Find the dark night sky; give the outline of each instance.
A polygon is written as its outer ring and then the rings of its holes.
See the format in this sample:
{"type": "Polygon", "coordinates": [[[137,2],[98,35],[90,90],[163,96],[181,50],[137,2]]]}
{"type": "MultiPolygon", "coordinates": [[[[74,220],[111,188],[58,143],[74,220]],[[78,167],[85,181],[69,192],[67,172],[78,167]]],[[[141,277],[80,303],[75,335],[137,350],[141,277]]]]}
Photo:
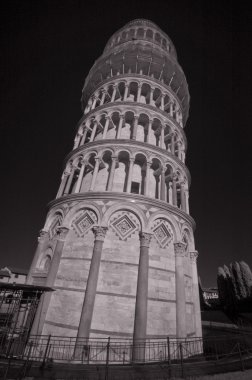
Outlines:
{"type": "Polygon", "coordinates": [[[56,196],[63,168],[63,159],[72,149],[76,125],[81,116],[80,102],[81,92],[85,77],[94,62],[101,54],[109,37],[118,29],[131,20],[137,18],[147,18],[158,24],[171,38],[177,50],[179,62],[186,75],[191,96],[190,115],[185,130],[188,140],[187,165],[191,173],[190,210],[197,224],[195,235],[196,247],[200,253],[199,264],[199,273],[205,286],[215,285],[218,266],[236,260],[244,260],[252,267],[251,197],[250,190],[252,162],[250,141],[252,85],[251,76],[251,11],[237,6],[232,11],[232,1],[222,1],[159,0],[153,1],[67,1],[61,0],[45,1],[3,1],[0,10],[1,85],[1,188],[0,266],[8,265],[28,268],[36,247],[38,232],[44,225],[47,203],[56,196]]]}

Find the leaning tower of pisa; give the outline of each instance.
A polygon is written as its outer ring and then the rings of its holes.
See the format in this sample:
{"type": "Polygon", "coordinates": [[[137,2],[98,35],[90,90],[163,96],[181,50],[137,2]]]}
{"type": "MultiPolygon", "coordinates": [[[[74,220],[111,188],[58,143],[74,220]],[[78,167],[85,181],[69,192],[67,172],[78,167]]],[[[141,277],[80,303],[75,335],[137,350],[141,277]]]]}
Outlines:
{"type": "Polygon", "coordinates": [[[190,175],[185,163],[187,144],[184,128],[187,120],[189,107],[189,94],[186,78],[178,62],[175,48],[169,37],[152,21],[138,19],[128,23],[110,38],[102,54],[95,62],[85,81],[81,101],[83,115],[78,124],[72,150],[65,159],[63,173],[56,198],[50,203],[45,225],[40,234],[37,247],[28,277],[28,283],[44,285],[54,288],[54,292],[45,295],[33,325],[33,333],[82,338],[118,337],[136,340],[163,337],[188,337],[201,336],[201,325],[196,261],[198,253],[195,249],[193,232],[195,224],[189,212],[189,197],[190,175]]]}

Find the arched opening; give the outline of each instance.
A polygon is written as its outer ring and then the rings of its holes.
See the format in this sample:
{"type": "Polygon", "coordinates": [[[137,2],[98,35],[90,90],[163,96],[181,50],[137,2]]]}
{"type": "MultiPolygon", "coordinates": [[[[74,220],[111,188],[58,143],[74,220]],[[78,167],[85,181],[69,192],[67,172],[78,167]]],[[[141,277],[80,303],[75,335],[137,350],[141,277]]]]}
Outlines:
{"type": "Polygon", "coordinates": [[[166,166],[165,176],[165,180],[166,196],[166,201],[170,204],[174,203],[173,202],[172,191],[172,175],[173,171],[172,167],[168,164],[166,166]]]}
{"type": "Polygon", "coordinates": [[[74,162],[75,165],[72,170],[74,170],[73,177],[72,175],[72,180],[69,188],[69,192],[67,193],[71,194],[74,193],[76,185],[79,175],[82,164],[81,162],[82,160],[82,156],[78,158],[77,158],[74,162]]]}
{"type": "Polygon", "coordinates": [[[115,172],[112,190],[115,191],[122,192],[126,192],[127,182],[128,178],[129,162],[129,153],[124,151],[121,151],[118,155],[118,164],[115,170],[115,172]]]}
{"type": "Polygon", "coordinates": [[[153,31],[151,29],[147,29],[146,36],[147,39],[152,40],[153,40],[153,31]]]}
{"type": "Polygon", "coordinates": [[[82,182],[80,192],[85,192],[89,191],[92,180],[93,172],[95,165],[95,159],[96,155],[95,153],[91,153],[89,157],[87,158],[87,162],[86,164],[82,182]]]}
{"type": "Polygon", "coordinates": [[[138,84],[137,82],[131,82],[129,85],[128,96],[126,100],[129,101],[136,102],[137,100],[138,84]]]}
{"type": "Polygon", "coordinates": [[[109,174],[111,170],[112,158],[112,152],[110,151],[105,151],[102,156],[97,175],[95,182],[95,191],[103,191],[107,190],[108,181],[109,177],[109,174]]]}
{"type": "Polygon", "coordinates": [[[149,196],[153,198],[159,199],[160,197],[160,180],[161,168],[161,164],[159,160],[155,158],[152,161],[150,168],[150,173],[149,192],[149,196]]]}
{"type": "Polygon", "coordinates": [[[143,142],[147,142],[148,127],[149,119],[147,115],[145,114],[140,114],[139,116],[137,129],[136,140],[139,141],[143,142]]]}
{"type": "Polygon", "coordinates": [[[142,154],[140,154],[140,153],[136,155],[133,167],[132,177],[131,186],[131,193],[144,195],[145,189],[146,166],[147,162],[146,157],[142,154]]]}
{"type": "Polygon", "coordinates": [[[132,138],[133,132],[134,115],[133,112],[129,111],[125,113],[125,121],[123,126],[122,127],[121,134],[120,138],[123,139],[128,139],[132,138]]]}
{"type": "Polygon", "coordinates": [[[160,146],[161,144],[161,127],[162,129],[161,121],[158,119],[154,118],[153,120],[152,127],[153,134],[152,137],[152,142],[150,142],[156,146],[160,146]]]}

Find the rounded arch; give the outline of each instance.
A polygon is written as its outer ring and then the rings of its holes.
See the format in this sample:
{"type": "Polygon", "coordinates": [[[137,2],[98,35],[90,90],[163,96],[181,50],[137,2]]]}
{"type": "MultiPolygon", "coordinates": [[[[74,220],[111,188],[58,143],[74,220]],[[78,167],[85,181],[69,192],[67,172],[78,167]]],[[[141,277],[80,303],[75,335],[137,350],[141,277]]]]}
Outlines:
{"type": "Polygon", "coordinates": [[[105,154],[108,152],[112,155],[115,154],[115,151],[113,147],[105,147],[98,153],[97,157],[102,158],[104,155],[105,154]]]}
{"type": "Polygon", "coordinates": [[[89,209],[94,212],[97,218],[97,225],[100,225],[101,219],[102,219],[100,210],[99,209],[95,203],[91,201],[83,201],[72,207],[65,217],[63,225],[65,227],[70,228],[71,224],[77,213],[78,213],[83,210],[87,209],[88,210],[89,209]]]}
{"type": "Polygon", "coordinates": [[[194,242],[194,237],[192,229],[188,224],[184,224],[181,230],[181,240],[186,243],[187,243],[189,252],[190,251],[193,251],[195,249],[194,242]]]}
{"type": "Polygon", "coordinates": [[[115,212],[120,211],[129,211],[133,213],[139,221],[141,227],[141,231],[145,231],[147,224],[147,220],[145,215],[142,210],[136,205],[133,206],[127,203],[123,204],[117,204],[113,205],[104,213],[101,224],[105,226],[109,226],[109,221],[111,217],[115,212]]]}
{"type": "Polygon", "coordinates": [[[155,220],[159,219],[163,219],[167,221],[171,226],[174,236],[174,241],[178,241],[180,237],[180,232],[179,227],[177,222],[173,216],[169,214],[169,215],[163,212],[157,211],[151,215],[148,221],[148,230],[151,231],[151,227],[155,221],[155,220]]]}
{"type": "Polygon", "coordinates": [[[53,247],[49,245],[45,251],[40,261],[39,266],[40,269],[46,272],[48,272],[50,268],[53,255],[53,247]]]}
{"type": "Polygon", "coordinates": [[[63,208],[58,208],[55,210],[51,210],[48,215],[46,221],[44,228],[44,230],[49,231],[51,228],[56,219],[58,219],[61,224],[64,219],[65,213],[63,208]]]}

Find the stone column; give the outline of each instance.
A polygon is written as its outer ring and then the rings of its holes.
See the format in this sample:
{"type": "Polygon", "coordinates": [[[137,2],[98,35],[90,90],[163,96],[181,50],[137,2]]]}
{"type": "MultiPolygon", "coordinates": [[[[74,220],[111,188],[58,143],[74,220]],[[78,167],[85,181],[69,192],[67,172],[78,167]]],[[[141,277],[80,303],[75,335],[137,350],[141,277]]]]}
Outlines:
{"type": "Polygon", "coordinates": [[[160,199],[164,201],[166,200],[166,192],[165,177],[165,172],[166,168],[162,167],[161,170],[161,186],[160,199]]]}
{"type": "Polygon", "coordinates": [[[45,246],[49,239],[49,235],[48,231],[41,229],[43,230],[40,230],[38,239],[38,243],[36,251],[32,261],[26,281],[27,284],[32,284],[32,275],[35,268],[37,264],[39,258],[45,246]]]}
{"type": "Polygon", "coordinates": [[[178,243],[174,243],[175,261],[175,267],[176,289],[176,338],[186,338],[186,308],[185,292],[184,271],[184,260],[186,247],[185,243],[181,242],[176,242],[178,243]]]}
{"type": "Polygon", "coordinates": [[[110,120],[109,115],[108,117],[107,115],[106,120],[103,132],[102,139],[106,139],[106,137],[107,133],[110,120]]]}
{"type": "Polygon", "coordinates": [[[175,152],[175,148],[174,137],[174,133],[172,133],[171,140],[171,152],[174,156],[175,152]]]}
{"type": "Polygon", "coordinates": [[[88,127],[86,127],[83,133],[83,134],[80,145],[83,145],[85,142],[86,136],[88,131],[88,127]]]}
{"type": "Polygon", "coordinates": [[[173,190],[172,185],[173,185],[172,181],[169,181],[169,191],[168,189],[169,195],[169,204],[173,205],[173,190]]]}
{"type": "Polygon", "coordinates": [[[139,116],[137,115],[135,116],[134,117],[133,132],[132,139],[135,140],[136,140],[137,131],[138,123],[139,116]]]}
{"type": "Polygon", "coordinates": [[[171,99],[170,106],[170,116],[173,117],[173,108],[174,104],[172,100],[171,99]]]}
{"type": "Polygon", "coordinates": [[[74,144],[73,149],[77,148],[79,144],[80,138],[81,137],[79,133],[78,133],[75,138],[74,140],[74,144]]]}
{"type": "Polygon", "coordinates": [[[117,134],[116,138],[119,139],[120,139],[121,135],[121,132],[124,120],[124,115],[120,114],[120,118],[118,128],[117,134]]]}
{"type": "Polygon", "coordinates": [[[105,100],[106,94],[106,90],[104,89],[102,89],[102,95],[100,105],[103,105],[105,100]]]}
{"type": "Polygon", "coordinates": [[[181,209],[186,212],[186,204],[185,191],[185,187],[184,183],[181,183],[180,187],[180,191],[181,205],[181,209]]]}
{"type": "MultiPolygon", "coordinates": [[[[84,301],[81,313],[79,326],[77,336],[77,344],[79,338],[89,338],[93,312],[96,293],[99,272],[102,250],[104,239],[107,231],[107,227],[96,226],[98,227],[93,227],[94,236],[95,236],[93,252],[92,256],[86,288],[84,301]]],[[[75,354],[77,353],[79,347],[76,347],[75,354]]]]}
{"type": "Polygon", "coordinates": [[[148,128],[147,143],[151,143],[150,142],[151,129],[153,120],[151,118],[149,121],[148,128]]]}
{"type": "Polygon", "coordinates": [[[164,149],[165,149],[164,136],[164,125],[161,126],[160,142],[160,147],[164,149]]]}
{"type": "Polygon", "coordinates": [[[85,168],[85,163],[86,162],[82,161],[82,165],[80,170],[77,182],[75,190],[75,193],[79,193],[81,186],[82,181],[85,168]]]}
{"type": "Polygon", "coordinates": [[[62,196],[67,182],[69,175],[70,174],[66,171],[65,170],[62,176],[61,181],[61,182],[56,198],[58,198],[62,196]]]}
{"type": "MultiPolygon", "coordinates": [[[[45,286],[49,287],[53,287],[57,274],[62,254],[63,249],[68,231],[70,230],[63,226],[57,227],[57,242],[55,247],[51,264],[47,277],[45,286]]],[[[52,295],[51,291],[43,294],[40,300],[39,306],[36,313],[31,332],[31,335],[41,335],[42,333],[43,327],[46,317],[47,312],[49,307],[52,295]]]]}
{"type": "Polygon", "coordinates": [[[150,170],[151,162],[147,161],[146,168],[145,186],[144,196],[145,194],[145,196],[149,196],[149,188],[150,174],[150,170]]]}
{"type": "Polygon", "coordinates": [[[94,124],[91,135],[90,139],[89,143],[90,142],[94,141],[95,135],[97,128],[97,124],[98,126],[97,121],[95,121],[94,124]]]}
{"type": "Polygon", "coordinates": [[[163,112],[164,110],[164,94],[161,95],[161,101],[160,108],[163,112]]]}
{"type": "Polygon", "coordinates": [[[177,190],[176,179],[176,175],[173,175],[172,180],[172,192],[173,206],[177,206],[177,190]]]}
{"type": "Polygon", "coordinates": [[[137,95],[137,102],[140,102],[141,91],[142,87],[142,83],[141,82],[138,86],[137,95]]]}
{"type": "Polygon", "coordinates": [[[126,190],[129,194],[131,191],[131,187],[132,177],[133,171],[133,167],[135,160],[135,158],[130,158],[130,161],[128,174],[127,183],[127,188],[126,190]]]}
{"type": "Polygon", "coordinates": [[[194,309],[195,327],[195,333],[196,337],[201,337],[202,335],[201,311],[200,307],[199,290],[198,281],[197,264],[198,252],[196,251],[192,251],[191,253],[190,251],[190,255],[192,270],[192,276],[193,296],[194,309]]]}
{"type": "Polygon", "coordinates": [[[153,99],[154,87],[151,87],[150,92],[150,105],[153,105],[153,99]]]}
{"type": "Polygon", "coordinates": [[[148,281],[149,259],[149,245],[151,240],[152,234],[144,232],[140,232],[140,251],[138,271],[137,290],[136,294],[135,315],[134,325],[133,344],[133,353],[132,357],[133,361],[144,361],[145,357],[145,344],[147,325],[147,315],[148,293],[148,281]]]}
{"type": "Polygon", "coordinates": [[[126,101],[128,96],[129,84],[130,83],[126,83],[125,85],[125,89],[123,101],[126,101]]]}
{"type": "Polygon", "coordinates": [[[91,109],[93,110],[95,108],[97,100],[98,100],[95,94],[94,98],[91,109]]]}
{"type": "Polygon", "coordinates": [[[109,175],[108,185],[107,189],[108,191],[112,191],[114,176],[117,162],[117,158],[116,156],[112,156],[112,162],[109,175]]]}
{"type": "Polygon", "coordinates": [[[189,215],[190,212],[189,205],[189,191],[187,190],[185,190],[185,194],[186,204],[186,211],[189,215]]]}
{"type": "Polygon", "coordinates": [[[113,91],[111,99],[111,102],[114,102],[116,94],[117,89],[117,85],[115,83],[113,86],[113,91]]]}
{"type": "Polygon", "coordinates": [[[64,194],[68,194],[72,183],[73,177],[74,176],[76,167],[73,165],[72,164],[71,172],[69,176],[68,175],[68,179],[64,192],[64,194]]]}
{"type": "Polygon", "coordinates": [[[89,191],[93,191],[95,183],[99,168],[100,162],[100,158],[98,157],[96,157],[95,160],[96,161],[94,169],[91,183],[89,191]]]}

